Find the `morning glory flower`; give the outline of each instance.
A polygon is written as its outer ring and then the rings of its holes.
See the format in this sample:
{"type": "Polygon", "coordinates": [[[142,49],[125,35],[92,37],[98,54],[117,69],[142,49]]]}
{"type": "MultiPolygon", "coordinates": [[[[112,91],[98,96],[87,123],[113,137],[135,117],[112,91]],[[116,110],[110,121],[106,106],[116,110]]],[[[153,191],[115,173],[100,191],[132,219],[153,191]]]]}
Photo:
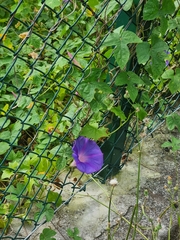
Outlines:
{"type": "Polygon", "coordinates": [[[169,64],[169,60],[165,60],[165,62],[166,68],[169,64]]]}
{"type": "Polygon", "coordinates": [[[72,165],[75,165],[79,171],[80,171],[84,173],[90,174],[98,171],[102,168],[103,164],[103,154],[100,149],[96,142],[85,137],[81,136],[82,137],[77,138],[74,142],[72,150],[73,150],[73,154],[72,155],[74,159],[74,161],[72,165]]]}

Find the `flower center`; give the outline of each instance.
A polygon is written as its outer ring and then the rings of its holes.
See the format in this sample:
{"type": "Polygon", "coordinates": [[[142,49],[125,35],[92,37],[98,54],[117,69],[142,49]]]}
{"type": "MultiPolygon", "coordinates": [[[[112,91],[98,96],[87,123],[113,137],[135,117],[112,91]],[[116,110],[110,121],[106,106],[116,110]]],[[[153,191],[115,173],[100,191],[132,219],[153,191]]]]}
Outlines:
{"type": "Polygon", "coordinates": [[[82,162],[86,162],[87,159],[85,155],[81,153],[80,155],[79,153],[79,161],[82,162]]]}

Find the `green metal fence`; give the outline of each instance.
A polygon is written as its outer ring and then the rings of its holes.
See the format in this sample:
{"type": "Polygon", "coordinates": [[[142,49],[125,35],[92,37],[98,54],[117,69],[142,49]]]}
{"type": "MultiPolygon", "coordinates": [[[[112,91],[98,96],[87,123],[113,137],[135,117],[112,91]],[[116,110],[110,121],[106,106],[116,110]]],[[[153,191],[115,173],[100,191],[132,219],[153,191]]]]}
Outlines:
{"type": "MultiPolygon", "coordinates": [[[[125,95],[127,90],[124,86],[115,89],[113,95],[109,92],[109,88],[114,88],[114,82],[117,75],[120,70],[113,59],[111,50],[104,47],[105,40],[113,30],[123,25],[125,30],[136,32],[143,32],[143,38],[147,39],[154,23],[142,21],[142,12],[145,1],[127,1],[109,0],[105,1],[91,0],[87,1],[59,0],[34,1],[20,0],[0,0],[0,139],[1,143],[0,150],[1,161],[0,166],[1,170],[0,175],[0,239],[28,239],[33,231],[43,222],[51,220],[54,213],[64,204],[68,203],[74,194],[85,189],[87,182],[81,182],[83,175],[74,176],[72,170],[69,166],[72,160],[71,146],[73,142],[82,132],[92,119],[97,119],[98,127],[106,127],[111,132],[116,131],[109,137],[104,136],[98,138],[98,143],[104,154],[104,167],[96,176],[103,182],[116,173],[123,167],[127,156],[137,142],[143,137],[152,132],[164,119],[165,115],[178,109],[179,94],[170,94],[165,87],[159,87],[161,83],[155,83],[137,63],[137,59],[133,55],[133,44],[131,52],[132,57],[128,65],[128,69],[146,77],[153,87],[149,91],[148,105],[139,91],[138,99],[145,102],[145,108],[148,114],[146,118],[139,122],[138,132],[135,114],[132,114],[132,108],[125,95]],[[90,99],[92,93],[88,92],[81,94],[84,80],[91,82],[91,79],[97,79],[107,83],[107,89],[99,100],[95,94],[96,101],[89,103],[82,95],[86,94],[90,99]],[[119,130],[115,131],[120,125],[119,117],[107,110],[107,106],[112,104],[120,106],[126,117],[130,116],[126,122],[119,130]],[[65,188],[69,188],[69,197],[63,197],[63,193],[65,188]]],[[[94,86],[94,92],[101,92],[101,87],[94,86]]]]}

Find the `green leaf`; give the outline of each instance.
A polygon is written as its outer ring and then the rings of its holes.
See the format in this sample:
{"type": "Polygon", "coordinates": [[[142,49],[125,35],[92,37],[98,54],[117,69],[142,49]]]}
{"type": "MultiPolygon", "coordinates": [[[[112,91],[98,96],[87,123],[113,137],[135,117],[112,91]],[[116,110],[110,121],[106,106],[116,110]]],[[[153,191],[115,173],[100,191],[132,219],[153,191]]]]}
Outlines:
{"type": "Polygon", "coordinates": [[[114,56],[116,60],[116,61],[122,70],[125,67],[129,59],[130,53],[129,49],[127,45],[127,44],[132,43],[139,43],[143,41],[134,33],[130,31],[125,31],[120,35],[119,36],[119,40],[116,44],[116,49],[114,51],[114,56]]]}
{"type": "Polygon", "coordinates": [[[82,136],[83,136],[94,139],[96,141],[101,138],[103,137],[107,137],[108,135],[107,130],[108,132],[108,129],[104,127],[98,128],[98,125],[96,124],[88,124],[84,126],[80,134],[82,136]]]}
{"type": "Polygon", "coordinates": [[[129,49],[127,45],[127,44],[132,43],[139,43],[143,41],[134,33],[134,32],[126,30],[122,31],[122,27],[121,27],[117,29],[111,34],[110,34],[106,40],[103,45],[106,46],[116,46],[115,50],[114,51],[114,56],[116,61],[122,70],[125,67],[129,59],[130,53],[129,49]]]}
{"type": "Polygon", "coordinates": [[[118,44],[119,44],[120,40],[120,34],[119,34],[115,32],[112,33],[108,35],[110,36],[108,36],[103,44],[103,46],[114,46],[118,44]]]}
{"type": "Polygon", "coordinates": [[[126,84],[128,84],[128,77],[127,72],[120,72],[117,76],[115,82],[116,86],[122,86],[126,84]]]}
{"type": "Polygon", "coordinates": [[[172,29],[176,29],[177,28],[180,32],[180,16],[177,16],[177,17],[173,19],[169,19],[168,24],[170,31],[172,29]]]}
{"type": "Polygon", "coordinates": [[[61,6],[62,2],[61,0],[46,0],[45,4],[46,2],[46,6],[47,5],[52,8],[59,7],[61,6]]]}
{"type": "Polygon", "coordinates": [[[57,170],[61,170],[65,168],[67,163],[67,159],[63,157],[59,157],[56,162],[56,166],[57,170]]]}
{"type": "Polygon", "coordinates": [[[133,72],[129,71],[127,72],[120,72],[117,77],[115,81],[115,83],[117,86],[121,86],[127,84],[127,89],[131,100],[134,102],[138,94],[138,90],[135,85],[139,84],[143,84],[143,82],[141,78],[133,72]]]}
{"type": "Polygon", "coordinates": [[[52,205],[48,204],[45,206],[41,203],[36,204],[37,206],[40,210],[39,212],[36,212],[34,218],[36,221],[40,221],[41,220],[45,217],[47,222],[51,221],[54,215],[54,211],[51,206],[52,205]],[[43,208],[43,211],[40,211],[42,210],[43,208]]]}
{"type": "Polygon", "coordinates": [[[117,63],[122,70],[126,65],[129,59],[130,53],[129,49],[126,44],[123,44],[122,42],[117,45],[115,50],[114,51],[114,56],[117,63]]]}
{"type": "Polygon", "coordinates": [[[9,127],[10,122],[11,124],[10,120],[5,117],[1,117],[0,120],[0,128],[6,128],[8,125],[9,127]],[[2,126],[3,126],[4,127],[2,127],[2,126]]]}
{"type": "Polygon", "coordinates": [[[10,194],[6,196],[7,201],[8,200],[17,201],[19,196],[21,196],[26,191],[25,184],[21,183],[17,183],[17,185],[15,188],[12,184],[9,188],[8,190],[7,188],[7,193],[11,193],[10,194]]]}
{"type": "Polygon", "coordinates": [[[1,58],[0,65],[0,66],[5,65],[11,63],[12,63],[13,59],[13,58],[8,56],[8,57],[1,58]]]}
{"type": "Polygon", "coordinates": [[[164,148],[169,147],[167,148],[172,147],[172,143],[169,141],[165,142],[160,146],[164,148]]]}
{"type": "Polygon", "coordinates": [[[152,54],[152,61],[151,65],[152,73],[153,77],[156,79],[161,76],[163,72],[165,67],[165,63],[163,59],[162,60],[162,56],[161,53],[155,53],[157,54],[152,54]]]}
{"type": "Polygon", "coordinates": [[[141,43],[142,41],[134,32],[126,30],[126,31],[124,30],[121,37],[120,38],[123,44],[128,45],[126,44],[133,43],[141,43]]]}
{"type": "Polygon", "coordinates": [[[120,72],[116,78],[115,82],[116,86],[121,86],[127,84],[127,85],[130,84],[134,83],[135,84],[143,84],[143,82],[141,78],[136,74],[133,72],[130,71],[126,72],[120,72]]]}
{"type": "Polygon", "coordinates": [[[177,51],[180,51],[180,44],[179,42],[176,46],[177,51]]]}
{"type": "Polygon", "coordinates": [[[169,141],[166,142],[161,145],[161,147],[171,147],[173,152],[180,150],[180,139],[173,137],[172,136],[171,142],[169,141]]]}
{"type": "Polygon", "coordinates": [[[10,177],[14,174],[11,170],[7,169],[3,170],[3,172],[1,178],[2,179],[7,179],[5,178],[10,179],[10,177]]]}
{"type": "Polygon", "coordinates": [[[3,153],[7,153],[6,152],[10,147],[10,145],[8,143],[4,142],[0,142],[1,147],[0,148],[0,155],[5,154],[3,153]]]}
{"type": "Polygon", "coordinates": [[[57,240],[55,238],[51,238],[56,235],[56,232],[53,230],[48,228],[44,228],[46,229],[43,229],[43,231],[40,235],[40,240],[57,240]]]}
{"type": "Polygon", "coordinates": [[[88,3],[91,8],[93,8],[97,5],[99,4],[98,0],[89,0],[88,3]]]}
{"type": "Polygon", "coordinates": [[[33,34],[32,34],[29,39],[28,41],[30,45],[31,45],[35,48],[40,48],[41,44],[41,39],[35,35],[33,34]]]}
{"type": "Polygon", "coordinates": [[[139,120],[143,120],[147,115],[147,112],[143,109],[145,108],[140,107],[142,106],[138,104],[133,104],[133,106],[135,110],[135,112],[139,120]]]}
{"type": "Polygon", "coordinates": [[[153,76],[155,79],[159,77],[163,73],[165,66],[165,62],[164,60],[167,54],[165,53],[168,49],[168,45],[164,41],[157,39],[152,47],[150,51],[150,54],[152,58],[151,67],[153,76]]]}
{"type": "Polygon", "coordinates": [[[173,94],[180,91],[180,68],[177,68],[175,74],[171,79],[171,82],[170,80],[168,87],[169,85],[169,89],[171,92],[173,94]]]}
{"type": "Polygon", "coordinates": [[[168,22],[167,18],[163,15],[160,17],[160,31],[162,35],[166,35],[165,34],[168,28],[168,22]]]}
{"type": "Polygon", "coordinates": [[[173,78],[174,74],[174,71],[171,69],[167,69],[162,75],[161,77],[164,79],[169,79],[173,78]]]}
{"type": "Polygon", "coordinates": [[[127,72],[128,78],[128,82],[131,83],[139,84],[143,84],[143,81],[142,80],[138,75],[131,71],[129,71],[127,72]]]}
{"type": "Polygon", "coordinates": [[[81,126],[79,122],[78,122],[73,125],[72,132],[75,138],[77,138],[79,135],[81,130],[81,126]]]}
{"type": "Polygon", "coordinates": [[[118,107],[112,107],[110,111],[112,112],[123,121],[127,120],[126,119],[126,117],[123,111],[122,111],[120,106],[116,106],[118,107]]]}
{"type": "Polygon", "coordinates": [[[148,0],[145,5],[143,11],[143,19],[146,20],[152,20],[159,17],[159,1],[157,0],[148,0]]]}
{"type": "Polygon", "coordinates": [[[82,98],[84,98],[87,102],[91,102],[92,101],[94,97],[95,91],[94,85],[90,83],[81,83],[78,88],[78,90],[77,88],[78,92],[82,98]]]}
{"type": "Polygon", "coordinates": [[[175,8],[174,1],[172,0],[163,0],[162,3],[161,13],[162,15],[169,14],[173,14],[175,12],[175,8]]]}
{"type": "Polygon", "coordinates": [[[162,53],[164,57],[165,56],[166,56],[165,50],[166,51],[167,51],[169,47],[168,47],[167,43],[159,39],[154,43],[154,44],[151,49],[151,54],[153,54],[162,53]]]}
{"type": "Polygon", "coordinates": [[[50,150],[50,153],[59,157],[57,158],[56,162],[56,166],[58,170],[61,170],[65,168],[67,163],[72,157],[72,151],[71,147],[67,144],[62,145],[61,147],[57,146],[50,150]]]}
{"type": "Polygon", "coordinates": [[[62,199],[59,193],[57,192],[49,191],[48,194],[47,198],[48,202],[53,203],[55,203],[58,208],[61,204],[62,202],[62,199]]]}
{"type": "Polygon", "coordinates": [[[128,11],[132,6],[133,0],[120,0],[120,2],[123,6],[123,10],[126,11],[128,11]]]}
{"type": "Polygon", "coordinates": [[[166,119],[166,123],[167,127],[170,131],[174,129],[176,127],[177,127],[179,132],[180,132],[180,117],[177,113],[173,113],[173,114],[167,116],[166,119]]]}
{"type": "Polygon", "coordinates": [[[65,67],[68,63],[68,60],[62,57],[60,57],[57,61],[54,67],[56,70],[60,70],[64,68],[64,65],[65,67]]]}
{"type": "Polygon", "coordinates": [[[133,103],[135,101],[138,94],[138,89],[133,85],[135,84],[128,84],[127,88],[129,95],[129,96],[133,103]]]}
{"type": "Polygon", "coordinates": [[[138,62],[140,64],[144,64],[149,60],[150,56],[150,44],[147,42],[143,42],[138,44],[137,43],[136,50],[138,62]]]}
{"type": "Polygon", "coordinates": [[[75,227],[73,230],[69,228],[67,230],[67,235],[73,239],[76,240],[82,240],[82,238],[78,236],[79,232],[79,229],[75,227]]]}

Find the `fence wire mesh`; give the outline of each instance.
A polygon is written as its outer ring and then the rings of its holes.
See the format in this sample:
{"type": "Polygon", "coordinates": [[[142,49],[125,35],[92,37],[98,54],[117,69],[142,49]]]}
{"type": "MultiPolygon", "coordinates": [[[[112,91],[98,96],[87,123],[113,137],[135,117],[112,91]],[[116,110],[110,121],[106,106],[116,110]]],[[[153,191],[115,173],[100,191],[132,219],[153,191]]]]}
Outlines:
{"type": "MultiPolygon", "coordinates": [[[[0,154],[1,158],[0,187],[1,204],[0,209],[0,239],[27,239],[40,223],[51,220],[54,212],[64,204],[69,202],[72,196],[77,192],[85,189],[86,184],[82,185],[81,180],[83,175],[74,176],[69,166],[72,160],[71,146],[73,142],[81,133],[83,128],[93,119],[97,119],[99,127],[108,127],[110,132],[116,131],[110,137],[100,138],[98,142],[104,154],[104,169],[96,176],[103,182],[113,174],[117,173],[123,166],[128,153],[132,150],[133,146],[145,136],[153,131],[164,119],[165,115],[177,110],[179,95],[169,93],[166,87],[161,87],[161,82],[156,82],[147,75],[146,71],[140,68],[133,53],[134,45],[130,46],[132,57],[128,69],[146,77],[149,83],[149,97],[148,102],[143,98],[143,94],[139,93],[139,101],[144,101],[144,107],[148,114],[146,118],[139,122],[138,132],[136,118],[132,113],[129,103],[125,97],[126,91],[125,86],[117,88],[112,96],[109,92],[110,87],[114,88],[114,82],[120,70],[111,55],[111,50],[107,51],[102,45],[113,30],[123,25],[125,30],[136,32],[140,36],[147,39],[149,33],[157,22],[146,22],[142,20],[142,11],[145,1],[135,1],[129,10],[125,1],[112,0],[102,1],[49,0],[43,1],[12,0],[0,1],[0,6],[0,137],[1,145],[0,154]],[[81,94],[83,89],[91,82],[90,78],[101,79],[107,83],[108,88],[100,98],[93,93],[96,101],[89,103],[87,98],[92,99],[92,94],[88,89],[81,94]],[[107,110],[107,104],[111,104],[119,104],[127,116],[131,116],[126,123],[116,132],[120,124],[120,119],[107,110]],[[62,196],[65,188],[68,187],[69,195],[62,196]],[[82,95],[86,95],[86,100],[82,95]]],[[[101,85],[95,85],[93,92],[101,92],[101,85]]]]}

